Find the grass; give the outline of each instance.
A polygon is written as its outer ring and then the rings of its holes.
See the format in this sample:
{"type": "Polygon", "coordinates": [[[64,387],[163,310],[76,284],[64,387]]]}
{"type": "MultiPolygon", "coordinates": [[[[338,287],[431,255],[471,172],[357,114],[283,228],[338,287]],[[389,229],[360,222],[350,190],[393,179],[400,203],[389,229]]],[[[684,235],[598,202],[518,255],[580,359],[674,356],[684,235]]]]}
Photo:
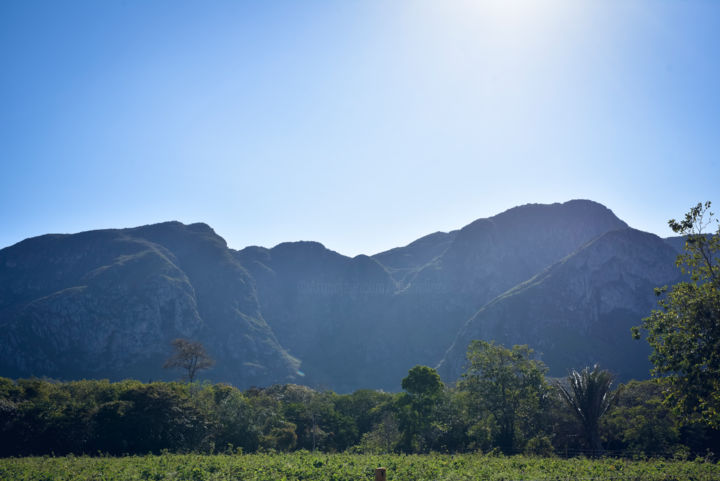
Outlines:
{"type": "Polygon", "coordinates": [[[631,460],[603,459],[598,460],[545,458],[519,456],[503,457],[472,455],[388,455],[320,454],[300,452],[287,454],[213,455],[177,454],[119,457],[33,457],[0,459],[0,480],[49,481],[183,480],[196,481],[315,480],[320,481],[373,480],[375,467],[387,467],[388,481],[446,480],[546,480],[563,481],[568,480],[707,481],[720,479],[720,465],[706,461],[631,460]]]}

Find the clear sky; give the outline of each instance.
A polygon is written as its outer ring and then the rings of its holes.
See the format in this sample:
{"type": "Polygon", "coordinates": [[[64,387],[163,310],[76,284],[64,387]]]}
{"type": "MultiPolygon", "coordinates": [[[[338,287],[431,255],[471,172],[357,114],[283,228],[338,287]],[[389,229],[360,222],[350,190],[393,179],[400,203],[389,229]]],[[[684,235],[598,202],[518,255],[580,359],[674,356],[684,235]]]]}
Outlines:
{"type": "Polygon", "coordinates": [[[720,4],[714,0],[493,1],[201,1],[155,0],[61,1],[7,0],[0,3],[0,248],[42,233],[133,226],[169,220],[208,223],[234,247],[314,239],[343,254],[376,253],[438,230],[450,230],[521,204],[558,202],[585,197],[603,203],[631,226],[666,236],[668,218],[681,216],[696,202],[711,200],[720,205],[720,4]]]}

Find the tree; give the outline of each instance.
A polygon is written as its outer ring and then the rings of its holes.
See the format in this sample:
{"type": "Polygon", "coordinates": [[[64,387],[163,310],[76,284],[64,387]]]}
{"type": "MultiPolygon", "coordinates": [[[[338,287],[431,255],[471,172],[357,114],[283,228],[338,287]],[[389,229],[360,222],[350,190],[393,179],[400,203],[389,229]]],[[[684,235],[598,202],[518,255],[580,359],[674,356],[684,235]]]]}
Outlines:
{"type": "Polygon", "coordinates": [[[200,391],[199,396],[194,396],[194,401],[203,403],[203,411],[207,412],[214,429],[214,435],[213,439],[216,449],[233,450],[228,447],[241,448],[243,452],[252,452],[258,449],[261,435],[260,428],[253,423],[254,414],[253,407],[246,396],[236,388],[222,383],[210,386],[206,386],[200,391]]]}
{"type": "Polygon", "coordinates": [[[678,256],[676,263],[689,280],[677,283],[669,289],[665,287],[656,289],[657,294],[664,297],[659,300],[660,309],[653,310],[648,318],[643,319],[641,326],[633,328],[633,335],[637,340],[641,335],[640,328],[647,332],[647,340],[653,349],[650,359],[654,365],[652,375],[668,377],[669,383],[667,401],[688,421],[700,421],[713,428],[720,428],[720,225],[710,210],[710,201],[691,208],[682,221],[670,220],[669,225],[675,232],[685,237],[685,251],[678,256]],[[708,234],[703,232],[713,224],[718,225],[716,233],[708,234]]]}
{"type": "Polygon", "coordinates": [[[356,448],[362,453],[383,454],[392,453],[396,445],[401,439],[401,435],[397,418],[392,412],[385,412],[381,420],[377,423],[373,429],[363,434],[360,442],[356,448]]]}
{"type": "Polygon", "coordinates": [[[138,384],[122,391],[117,401],[103,403],[92,416],[93,434],[91,442],[97,450],[117,455],[125,453],[157,453],[164,449],[175,451],[184,451],[210,449],[210,432],[207,414],[202,412],[189,398],[186,391],[180,385],[169,383],[138,384]]]}
{"type": "Polygon", "coordinates": [[[681,427],[677,418],[665,403],[663,403],[665,384],[662,379],[640,381],[631,381],[619,387],[613,409],[605,416],[602,422],[607,448],[614,451],[626,451],[647,456],[662,456],[688,449],[681,445],[681,427]]]}
{"type": "Polygon", "coordinates": [[[579,372],[573,369],[566,380],[566,384],[557,381],[556,386],[562,398],[568,406],[575,417],[580,421],[584,438],[593,455],[602,454],[602,447],[599,430],[600,419],[608,410],[614,401],[615,395],[611,390],[613,377],[609,371],[599,369],[598,365],[594,365],[591,371],[588,366],[579,372]]]}
{"type": "Polygon", "coordinates": [[[417,365],[410,370],[407,377],[404,378],[401,383],[402,388],[417,399],[424,398],[431,398],[442,392],[444,386],[439,375],[436,370],[427,366],[417,365]]]}
{"type": "Polygon", "coordinates": [[[184,339],[179,338],[172,341],[171,343],[174,348],[175,352],[163,365],[164,368],[180,368],[186,370],[188,381],[192,383],[198,371],[210,368],[216,363],[206,352],[202,344],[184,339]]]}
{"type": "Polygon", "coordinates": [[[474,431],[488,432],[497,446],[507,453],[512,453],[518,450],[518,432],[522,423],[530,424],[539,411],[542,399],[547,391],[544,375],[547,369],[542,362],[531,359],[533,351],[526,346],[515,346],[509,349],[491,342],[476,340],[470,343],[467,353],[468,366],[459,385],[461,390],[468,391],[473,401],[474,409],[480,424],[474,431]]]}
{"type": "Polygon", "coordinates": [[[401,385],[406,392],[401,394],[398,399],[399,423],[402,434],[401,447],[406,451],[426,451],[432,448],[433,441],[435,437],[433,431],[440,427],[434,421],[434,414],[438,401],[444,390],[444,385],[435,369],[425,366],[417,365],[409,371],[408,376],[403,379],[401,385]]]}

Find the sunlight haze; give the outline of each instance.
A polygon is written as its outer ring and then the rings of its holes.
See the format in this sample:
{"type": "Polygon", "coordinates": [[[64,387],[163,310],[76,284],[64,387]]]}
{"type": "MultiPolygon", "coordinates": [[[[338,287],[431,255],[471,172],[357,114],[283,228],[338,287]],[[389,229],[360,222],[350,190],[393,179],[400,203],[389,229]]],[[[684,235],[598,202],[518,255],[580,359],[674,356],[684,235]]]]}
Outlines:
{"type": "Polygon", "coordinates": [[[470,1],[451,2],[195,2],[191,1],[63,2],[5,2],[0,5],[0,56],[4,73],[0,78],[0,179],[0,248],[45,233],[134,226],[170,220],[207,223],[234,248],[311,239],[345,255],[370,254],[405,244],[433,231],[454,229],[521,204],[563,202],[577,197],[601,202],[631,226],[663,236],[671,235],[666,222],[702,200],[718,201],[720,135],[720,2],[470,1]]]}

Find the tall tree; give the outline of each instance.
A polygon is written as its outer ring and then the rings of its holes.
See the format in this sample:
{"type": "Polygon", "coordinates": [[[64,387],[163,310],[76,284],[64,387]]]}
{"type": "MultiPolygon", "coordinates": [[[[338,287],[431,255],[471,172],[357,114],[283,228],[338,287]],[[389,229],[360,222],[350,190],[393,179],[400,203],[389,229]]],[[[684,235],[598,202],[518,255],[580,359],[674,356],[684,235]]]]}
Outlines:
{"type": "Polygon", "coordinates": [[[600,369],[597,364],[591,369],[587,367],[580,371],[572,370],[565,383],[557,382],[556,384],[561,396],[581,425],[584,438],[593,455],[598,455],[602,453],[602,445],[599,431],[600,419],[608,411],[616,395],[612,391],[613,377],[609,371],[600,369]]]}
{"type": "Polygon", "coordinates": [[[677,264],[690,279],[672,286],[656,289],[657,294],[664,297],[659,300],[660,309],[653,310],[649,317],[643,319],[641,326],[633,329],[633,335],[636,339],[641,337],[641,328],[647,331],[647,339],[653,350],[650,358],[654,365],[653,375],[667,376],[670,385],[668,400],[685,419],[700,421],[713,428],[720,428],[720,224],[710,210],[710,202],[693,206],[682,221],[670,220],[669,224],[673,231],[685,237],[685,249],[677,258],[677,264]],[[709,227],[718,229],[712,234],[704,233],[709,227]]]}
{"type": "Polygon", "coordinates": [[[467,353],[468,366],[459,385],[460,389],[468,392],[473,400],[475,414],[480,418],[492,418],[493,422],[489,429],[496,445],[507,453],[517,452],[519,445],[517,435],[521,425],[537,415],[543,397],[547,391],[544,375],[547,369],[542,362],[530,359],[534,351],[526,346],[515,346],[509,349],[491,342],[476,340],[470,343],[467,353]]]}
{"type": "Polygon", "coordinates": [[[216,363],[206,352],[205,349],[201,343],[179,338],[171,342],[174,349],[174,353],[163,365],[164,368],[180,368],[185,370],[188,381],[192,383],[198,371],[210,368],[216,363]]]}
{"type": "Polygon", "coordinates": [[[406,392],[401,394],[398,399],[398,404],[400,427],[402,433],[401,446],[406,451],[426,451],[433,448],[433,441],[436,437],[432,431],[439,427],[434,422],[434,412],[438,401],[444,390],[444,385],[435,369],[425,366],[417,365],[410,370],[407,377],[402,380],[401,386],[406,392]]]}

